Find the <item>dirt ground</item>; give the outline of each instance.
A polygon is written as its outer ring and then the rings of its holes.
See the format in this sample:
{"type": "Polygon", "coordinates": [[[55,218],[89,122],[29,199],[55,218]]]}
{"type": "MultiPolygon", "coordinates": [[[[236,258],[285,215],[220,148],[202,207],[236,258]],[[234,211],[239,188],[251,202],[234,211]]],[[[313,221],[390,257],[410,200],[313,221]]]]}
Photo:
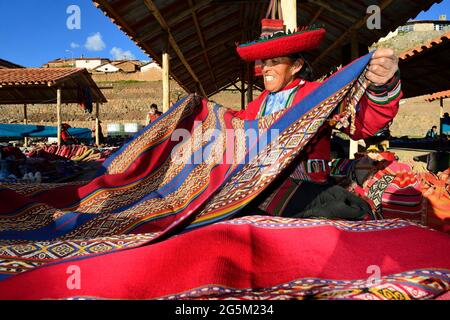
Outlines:
{"type": "MultiPolygon", "coordinates": [[[[391,127],[391,134],[397,137],[406,136],[419,138],[420,137],[425,137],[427,131],[435,124],[439,129],[440,107],[440,101],[429,102],[425,101],[425,97],[414,97],[416,98],[406,99],[401,101],[399,112],[395,118],[391,127]]],[[[444,99],[444,112],[450,112],[450,99],[444,99]]]]}

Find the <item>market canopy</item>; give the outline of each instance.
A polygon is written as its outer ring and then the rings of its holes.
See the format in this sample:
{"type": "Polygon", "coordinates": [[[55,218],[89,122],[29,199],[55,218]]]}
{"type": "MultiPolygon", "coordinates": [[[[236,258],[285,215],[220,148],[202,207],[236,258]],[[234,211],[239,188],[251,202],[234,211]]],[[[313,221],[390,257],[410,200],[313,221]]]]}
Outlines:
{"type": "MultiPolygon", "coordinates": [[[[171,76],[188,92],[202,92],[210,96],[235,83],[241,78],[246,79],[242,72],[245,68],[234,51],[236,42],[241,43],[258,38],[261,28],[260,20],[265,16],[270,0],[239,1],[203,0],[92,0],[96,5],[145,52],[162,66],[162,54],[167,46],[171,59],[171,76]]],[[[356,37],[361,47],[368,47],[418,14],[440,0],[396,0],[362,1],[348,0],[336,1],[314,0],[297,1],[297,17],[298,25],[323,24],[329,33],[320,49],[311,53],[310,59],[318,76],[323,75],[346,61],[346,49],[351,39],[356,37]],[[369,16],[368,7],[373,4],[378,5],[381,10],[381,29],[370,29],[365,25],[369,16]]]]}
{"type": "Polygon", "coordinates": [[[106,98],[86,70],[87,69],[67,68],[21,68],[19,69],[0,69],[0,105],[9,104],[55,104],[57,101],[57,89],[61,88],[61,103],[80,103],[80,90],[90,89],[92,102],[105,103],[107,102],[106,98]]]}
{"type": "Polygon", "coordinates": [[[399,67],[400,67],[402,82],[402,88],[405,98],[407,98],[429,94],[434,94],[432,101],[438,99],[448,97],[448,92],[442,92],[450,89],[450,31],[421,45],[406,51],[400,55],[399,67]]]}
{"type": "MultiPolygon", "coordinates": [[[[58,129],[56,126],[30,125],[12,124],[0,124],[0,137],[16,138],[31,137],[57,137],[58,129]]],[[[79,139],[92,140],[92,130],[85,128],[69,128],[67,131],[70,135],[79,139]]]]}

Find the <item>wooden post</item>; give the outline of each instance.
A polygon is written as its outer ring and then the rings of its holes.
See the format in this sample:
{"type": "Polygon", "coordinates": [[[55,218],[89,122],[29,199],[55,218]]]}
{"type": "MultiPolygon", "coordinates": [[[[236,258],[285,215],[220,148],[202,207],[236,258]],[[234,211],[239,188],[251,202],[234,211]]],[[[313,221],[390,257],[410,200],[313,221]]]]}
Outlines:
{"type": "Polygon", "coordinates": [[[241,95],[241,110],[245,109],[246,105],[245,84],[245,71],[243,65],[241,65],[241,72],[240,76],[241,82],[241,91],[240,89],[241,95]]]}
{"type": "Polygon", "coordinates": [[[281,5],[284,23],[286,25],[286,29],[292,31],[294,31],[297,27],[297,1],[295,0],[281,0],[281,5]]]}
{"type": "MultiPolygon", "coordinates": [[[[23,112],[24,114],[24,124],[26,125],[28,124],[27,109],[27,104],[24,104],[23,112]]],[[[30,138],[26,137],[24,139],[24,146],[27,147],[29,146],[29,139],[30,138]]]]}
{"type": "Polygon", "coordinates": [[[100,145],[100,124],[99,115],[99,111],[100,105],[99,107],[99,102],[96,103],[95,116],[95,142],[97,147],[101,146],[100,145]]]}
{"type": "MultiPolygon", "coordinates": [[[[351,35],[351,60],[357,59],[359,56],[359,49],[358,36],[357,31],[353,31],[351,35]]],[[[355,153],[359,152],[358,151],[358,141],[356,141],[352,139],[350,139],[349,158],[350,159],[354,159],[355,157],[355,153]]]]}
{"type": "Polygon", "coordinates": [[[443,97],[441,97],[440,100],[440,126],[439,131],[441,136],[443,133],[443,126],[444,112],[444,108],[443,97]]]}
{"type": "Polygon", "coordinates": [[[253,81],[254,67],[254,63],[247,63],[247,84],[248,82],[247,89],[247,104],[253,101],[253,81]]]}
{"type": "Polygon", "coordinates": [[[167,50],[166,49],[163,53],[163,106],[163,113],[167,112],[169,110],[170,106],[170,80],[169,76],[170,72],[170,58],[167,50]]]}
{"type": "Polygon", "coordinates": [[[57,137],[58,145],[60,146],[62,143],[61,131],[62,127],[61,114],[61,88],[57,88],[57,137]]]}

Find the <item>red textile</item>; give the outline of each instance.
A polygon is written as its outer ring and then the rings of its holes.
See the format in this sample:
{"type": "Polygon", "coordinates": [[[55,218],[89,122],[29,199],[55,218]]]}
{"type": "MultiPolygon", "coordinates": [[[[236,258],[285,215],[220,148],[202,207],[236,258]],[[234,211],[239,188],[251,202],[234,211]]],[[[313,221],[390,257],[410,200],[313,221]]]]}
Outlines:
{"type": "MultiPolygon", "coordinates": [[[[319,220],[303,220],[262,217],[248,217],[212,225],[148,246],[85,259],[80,259],[41,268],[4,280],[0,288],[0,299],[57,299],[73,297],[94,297],[118,299],[140,299],[165,298],[191,290],[210,286],[231,289],[253,289],[247,294],[261,290],[266,291],[270,298],[283,294],[280,290],[270,292],[270,287],[305,278],[337,280],[349,280],[366,279],[371,275],[368,266],[379,266],[382,277],[399,273],[428,268],[450,271],[450,237],[445,234],[429,230],[401,220],[377,222],[335,222],[319,220]],[[71,274],[69,266],[77,266],[80,271],[80,289],[70,290],[67,285],[71,274]]],[[[383,296],[383,289],[355,290],[350,298],[363,298],[370,293],[381,298],[389,298],[390,291],[387,297],[383,296]]],[[[320,284],[316,298],[324,297],[336,289],[333,284],[320,284]]],[[[306,296],[311,295],[307,290],[287,286],[284,291],[306,296]]],[[[397,297],[403,293],[407,296],[420,293],[407,290],[409,284],[402,282],[397,297]]],[[[434,287],[434,297],[444,294],[449,289],[434,287]]],[[[209,292],[199,297],[210,298],[214,295],[209,292]]],[[[392,284],[384,290],[392,290],[397,285],[392,284]]],[[[197,295],[191,292],[186,298],[197,295]]]]}
{"type": "MultiPolygon", "coordinates": [[[[366,95],[363,96],[359,104],[360,109],[357,113],[355,122],[356,128],[355,134],[350,136],[355,140],[365,139],[372,136],[378,131],[387,125],[394,118],[398,111],[400,98],[401,100],[401,93],[397,98],[386,104],[378,104],[368,99],[366,95]]],[[[309,144],[304,148],[304,159],[323,159],[330,162],[330,148],[332,127],[328,126],[323,126],[309,144]]],[[[257,99],[249,103],[247,109],[236,112],[236,116],[246,120],[253,120],[257,118],[263,102],[269,91],[264,90],[257,99]]],[[[301,86],[293,100],[293,104],[298,103],[322,84],[319,82],[307,82],[301,86]]],[[[313,181],[324,181],[329,173],[329,168],[327,174],[319,173],[311,173],[309,174],[313,181]]],[[[299,85],[301,79],[296,79],[292,82],[282,90],[287,90],[299,85]]]]}

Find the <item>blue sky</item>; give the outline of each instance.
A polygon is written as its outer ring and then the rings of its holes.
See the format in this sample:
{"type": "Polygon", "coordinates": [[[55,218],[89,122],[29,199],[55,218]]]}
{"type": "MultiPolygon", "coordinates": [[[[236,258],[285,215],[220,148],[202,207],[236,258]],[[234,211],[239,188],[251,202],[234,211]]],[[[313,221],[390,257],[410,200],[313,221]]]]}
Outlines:
{"type": "Polygon", "coordinates": [[[123,56],[132,57],[142,60],[151,60],[143,52],[98,9],[94,6],[92,1],[88,0],[18,0],[12,1],[0,0],[0,58],[29,67],[39,67],[50,60],[62,57],[78,57],[82,54],[86,57],[100,57],[113,58],[111,50],[119,57],[123,56]],[[67,13],[68,7],[73,4],[79,6],[81,15],[81,29],[70,30],[67,26],[67,21],[71,15],[67,13]],[[86,47],[88,37],[91,37],[90,46],[86,47]]]}
{"type": "MultiPolygon", "coordinates": [[[[39,67],[50,60],[62,57],[68,58],[81,56],[90,57],[122,58],[127,57],[142,60],[150,60],[145,54],[97,8],[93,4],[91,0],[18,0],[12,1],[0,0],[0,58],[28,67],[39,67]],[[66,12],[70,5],[77,5],[81,12],[81,28],[72,30],[67,27],[67,21],[71,15],[66,12]]],[[[450,0],[443,0],[440,4],[436,4],[427,12],[419,14],[418,19],[437,19],[440,14],[446,14],[450,20],[450,0]]]]}
{"type": "Polygon", "coordinates": [[[427,12],[422,12],[413,20],[437,20],[441,14],[446,14],[447,16],[447,20],[450,20],[450,0],[443,0],[442,2],[438,4],[434,4],[427,12]]]}

